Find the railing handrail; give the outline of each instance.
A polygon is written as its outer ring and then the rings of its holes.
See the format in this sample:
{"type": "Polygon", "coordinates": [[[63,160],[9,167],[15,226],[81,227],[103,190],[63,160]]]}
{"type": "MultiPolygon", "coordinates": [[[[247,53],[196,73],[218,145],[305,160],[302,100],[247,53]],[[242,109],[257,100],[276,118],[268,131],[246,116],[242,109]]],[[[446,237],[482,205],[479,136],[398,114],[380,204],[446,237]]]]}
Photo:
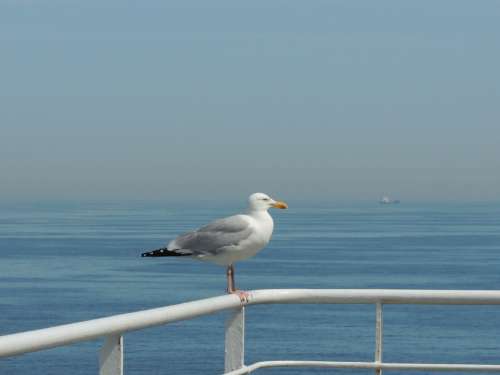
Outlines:
{"type": "Polygon", "coordinates": [[[252,365],[244,366],[236,370],[224,373],[224,375],[241,375],[249,373],[259,369],[276,367],[313,368],[357,369],[404,370],[450,371],[457,371],[466,372],[471,371],[500,372],[500,365],[495,365],[487,364],[483,365],[471,364],[448,364],[442,363],[438,364],[432,363],[388,363],[366,362],[351,362],[329,361],[310,361],[276,360],[274,361],[265,361],[253,363],[252,365]]]}
{"type": "MultiPolygon", "coordinates": [[[[6,357],[70,344],[75,342],[92,340],[105,336],[111,336],[145,328],[193,318],[235,308],[241,307],[241,300],[235,295],[225,295],[164,307],[117,315],[47,328],[0,336],[0,357],[6,357]]],[[[303,304],[409,304],[495,305],[500,304],[500,291],[477,290],[473,291],[449,290],[415,290],[393,289],[270,289],[250,291],[247,305],[260,304],[284,304],[288,303],[303,304]]]]}
{"type": "Polygon", "coordinates": [[[0,336],[0,358],[62,346],[82,341],[90,341],[98,338],[165,324],[211,314],[240,306],[240,299],[234,295],[225,295],[163,307],[116,315],[41,329],[0,336]]]}
{"type": "Polygon", "coordinates": [[[373,304],[379,303],[386,304],[422,304],[465,305],[491,305],[500,304],[500,291],[494,290],[424,290],[402,289],[266,289],[264,290],[257,290],[250,292],[250,297],[249,304],[284,304],[288,303],[305,304],[373,304]]]}

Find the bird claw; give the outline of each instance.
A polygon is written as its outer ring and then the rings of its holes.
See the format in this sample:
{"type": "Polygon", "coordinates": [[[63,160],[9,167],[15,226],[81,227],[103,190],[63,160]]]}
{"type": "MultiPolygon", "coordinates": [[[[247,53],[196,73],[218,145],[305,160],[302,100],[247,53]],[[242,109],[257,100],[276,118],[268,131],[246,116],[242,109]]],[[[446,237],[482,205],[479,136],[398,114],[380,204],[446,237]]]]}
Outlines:
{"type": "Polygon", "coordinates": [[[245,291],[239,290],[233,290],[235,291],[231,291],[230,294],[234,294],[238,296],[242,304],[246,304],[249,302],[250,298],[250,293],[245,291]]]}

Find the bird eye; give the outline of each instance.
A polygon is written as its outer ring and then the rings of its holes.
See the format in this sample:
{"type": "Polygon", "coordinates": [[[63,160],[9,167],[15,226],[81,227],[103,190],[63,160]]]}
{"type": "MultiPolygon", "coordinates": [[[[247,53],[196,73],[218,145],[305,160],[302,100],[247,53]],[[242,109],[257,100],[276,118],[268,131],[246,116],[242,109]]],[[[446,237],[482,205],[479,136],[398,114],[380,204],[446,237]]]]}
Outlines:
{"type": "Polygon", "coordinates": [[[268,198],[262,198],[262,200],[267,201],[271,200],[268,198]]]}

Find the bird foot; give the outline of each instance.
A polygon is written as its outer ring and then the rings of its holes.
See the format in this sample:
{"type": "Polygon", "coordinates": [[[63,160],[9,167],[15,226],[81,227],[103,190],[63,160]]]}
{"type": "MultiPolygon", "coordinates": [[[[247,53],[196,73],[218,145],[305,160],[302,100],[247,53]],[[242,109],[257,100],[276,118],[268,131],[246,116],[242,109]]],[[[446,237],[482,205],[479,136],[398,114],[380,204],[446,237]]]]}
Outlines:
{"type": "Polygon", "coordinates": [[[250,293],[245,291],[239,290],[235,290],[228,292],[231,294],[235,294],[239,297],[240,301],[242,304],[246,304],[249,302],[250,298],[250,293]]]}

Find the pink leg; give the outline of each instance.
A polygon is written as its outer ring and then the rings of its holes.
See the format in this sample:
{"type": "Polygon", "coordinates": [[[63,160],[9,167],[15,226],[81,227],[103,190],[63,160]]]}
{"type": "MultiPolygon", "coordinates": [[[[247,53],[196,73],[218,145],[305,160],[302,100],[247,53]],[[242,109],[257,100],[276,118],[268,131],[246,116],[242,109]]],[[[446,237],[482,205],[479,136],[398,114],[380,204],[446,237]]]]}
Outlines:
{"type": "Polygon", "coordinates": [[[249,293],[244,291],[238,290],[235,287],[234,274],[235,274],[233,265],[229,265],[227,268],[227,292],[231,294],[235,294],[239,297],[241,302],[244,303],[248,303],[248,302],[250,295],[249,293]]]}
{"type": "Polygon", "coordinates": [[[233,265],[229,265],[227,268],[226,274],[227,276],[227,292],[229,293],[233,293],[235,292],[234,277],[234,269],[233,265]]]}

